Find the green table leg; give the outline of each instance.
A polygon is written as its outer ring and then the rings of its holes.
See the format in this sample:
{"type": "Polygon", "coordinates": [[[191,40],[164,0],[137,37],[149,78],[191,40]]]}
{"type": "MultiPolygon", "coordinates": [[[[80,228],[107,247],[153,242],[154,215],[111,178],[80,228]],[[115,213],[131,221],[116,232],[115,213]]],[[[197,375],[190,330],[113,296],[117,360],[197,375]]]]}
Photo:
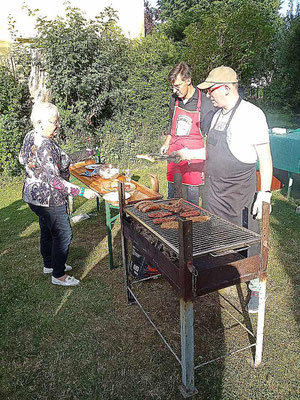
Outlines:
{"type": "Polygon", "coordinates": [[[105,203],[106,218],[107,236],[108,244],[109,258],[109,262],[110,270],[117,268],[119,266],[115,266],[113,260],[113,253],[112,234],[112,222],[113,222],[120,216],[118,215],[117,215],[111,218],[111,211],[110,213],[111,208],[115,208],[118,209],[118,207],[114,207],[110,205],[106,200],[105,203]]]}
{"type": "Polygon", "coordinates": [[[287,198],[288,199],[290,198],[293,182],[294,179],[293,174],[292,172],[288,172],[288,183],[287,198]]]}

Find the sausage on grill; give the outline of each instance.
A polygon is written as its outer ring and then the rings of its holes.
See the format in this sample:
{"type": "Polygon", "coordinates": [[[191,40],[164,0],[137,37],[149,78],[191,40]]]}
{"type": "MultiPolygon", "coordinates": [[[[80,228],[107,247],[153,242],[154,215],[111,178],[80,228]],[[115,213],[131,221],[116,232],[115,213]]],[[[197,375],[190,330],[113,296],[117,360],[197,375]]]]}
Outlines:
{"type": "Polygon", "coordinates": [[[181,212],[180,215],[181,217],[185,217],[200,216],[201,214],[201,212],[196,210],[193,210],[189,211],[181,212]]]}
{"type": "Polygon", "coordinates": [[[182,204],[182,208],[181,206],[183,212],[187,211],[191,211],[196,209],[192,206],[188,204],[182,204]]]}
{"type": "Polygon", "coordinates": [[[148,200],[145,200],[141,201],[134,205],[134,208],[141,210],[139,209],[141,208],[147,204],[152,204],[152,202],[148,200]]]}

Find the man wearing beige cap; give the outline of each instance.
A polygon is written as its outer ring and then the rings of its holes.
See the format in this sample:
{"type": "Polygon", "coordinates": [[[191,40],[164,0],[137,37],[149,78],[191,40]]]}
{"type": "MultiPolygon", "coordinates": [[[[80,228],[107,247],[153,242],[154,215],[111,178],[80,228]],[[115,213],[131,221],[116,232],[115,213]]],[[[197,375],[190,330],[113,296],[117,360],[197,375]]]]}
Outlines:
{"type": "MultiPolygon", "coordinates": [[[[262,215],[262,201],[270,202],[271,198],[272,162],[269,143],[268,127],[263,111],[251,103],[241,99],[238,92],[238,78],[236,72],[230,67],[222,66],[212,70],[204,82],[197,86],[201,89],[206,90],[214,106],[220,107],[213,118],[206,142],[206,202],[204,206],[210,211],[240,226],[244,226],[259,233],[259,220],[262,215]],[[259,161],[261,178],[261,190],[256,194],[256,165],[257,157],[259,161]]],[[[251,294],[248,311],[253,313],[258,311],[259,282],[256,278],[248,284],[251,294]]],[[[191,159],[197,157],[194,150],[183,149],[178,152],[182,159],[191,159]]],[[[259,252],[259,248],[253,246],[248,251],[249,256],[259,252]]]]}

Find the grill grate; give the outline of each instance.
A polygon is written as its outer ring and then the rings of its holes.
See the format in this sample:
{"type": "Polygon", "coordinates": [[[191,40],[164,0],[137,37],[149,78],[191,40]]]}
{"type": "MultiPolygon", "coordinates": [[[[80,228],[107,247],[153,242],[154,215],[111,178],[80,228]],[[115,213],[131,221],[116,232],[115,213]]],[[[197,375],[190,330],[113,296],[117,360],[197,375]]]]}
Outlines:
{"type": "MultiPolygon", "coordinates": [[[[201,214],[211,216],[210,220],[205,222],[195,222],[192,224],[193,228],[193,256],[199,256],[204,254],[237,249],[259,243],[260,241],[260,235],[245,228],[239,227],[203,209],[185,201],[185,203],[191,206],[196,210],[200,210],[201,214]]],[[[161,229],[160,225],[155,225],[152,220],[147,214],[140,211],[132,206],[125,206],[125,212],[139,222],[162,241],[165,244],[176,253],[179,254],[179,250],[178,233],[177,229],[169,229],[167,230],[161,229]]],[[[154,203],[168,203],[170,200],[161,200],[154,203]]]]}

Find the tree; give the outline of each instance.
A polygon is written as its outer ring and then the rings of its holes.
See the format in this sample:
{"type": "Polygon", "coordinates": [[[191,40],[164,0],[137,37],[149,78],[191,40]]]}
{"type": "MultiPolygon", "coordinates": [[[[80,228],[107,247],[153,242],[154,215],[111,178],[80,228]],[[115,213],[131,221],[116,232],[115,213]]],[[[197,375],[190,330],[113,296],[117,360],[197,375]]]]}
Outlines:
{"type": "Polygon", "coordinates": [[[300,105],[300,77],[299,73],[300,67],[300,16],[299,1],[297,1],[295,5],[292,1],[291,3],[283,24],[278,32],[277,39],[275,44],[274,59],[274,70],[272,76],[271,84],[265,89],[265,101],[267,105],[273,108],[291,111],[299,113],[300,105]]]}
{"type": "Polygon", "coordinates": [[[117,25],[117,17],[114,10],[107,8],[94,19],[88,20],[84,17],[81,11],[68,5],[66,9],[66,18],[58,17],[54,20],[47,20],[39,17],[36,27],[39,35],[36,45],[44,54],[44,67],[48,73],[53,100],[60,110],[61,129],[64,139],[73,139],[68,141],[68,147],[78,148],[86,146],[86,136],[96,139],[107,118],[111,117],[115,111],[115,105],[118,100],[123,83],[127,79],[128,71],[127,66],[128,62],[127,57],[128,41],[122,34],[117,25]]]}
{"type": "Polygon", "coordinates": [[[184,31],[186,27],[193,23],[197,22],[201,20],[201,15],[206,12],[204,11],[209,10],[212,0],[201,0],[203,1],[195,0],[157,0],[159,17],[162,23],[159,28],[168,35],[168,36],[176,41],[182,41],[185,37],[184,31]]]}
{"type": "Polygon", "coordinates": [[[158,10],[155,8],[150,6],[149,2],[150,1],[146,0],[144,2],[144,21],[145,35],[147,35],[152,34],[155,28],[155,22],[157,21],[158,17],[158,10]]]}
{"type": "Polygon", "coordinates": [[[243,84],[249,84],[252,79],[267,76],[272,69],[271,49],[281,19],[276,11],[276,2],[279,9],[279,1],[274,1],[267,7],[267,2],[260,2],[253,0],[240,0],[237,5],[235,1],[222,3],[216,2],[211,3],[210,12],[202,14],[200,22],[190,24],[185,30],[185,59],[192,65],[195,80],[199,81],[205,78],[210,70],[219,65],[228,65],[235,69],[240,75],[243,84]]]}

